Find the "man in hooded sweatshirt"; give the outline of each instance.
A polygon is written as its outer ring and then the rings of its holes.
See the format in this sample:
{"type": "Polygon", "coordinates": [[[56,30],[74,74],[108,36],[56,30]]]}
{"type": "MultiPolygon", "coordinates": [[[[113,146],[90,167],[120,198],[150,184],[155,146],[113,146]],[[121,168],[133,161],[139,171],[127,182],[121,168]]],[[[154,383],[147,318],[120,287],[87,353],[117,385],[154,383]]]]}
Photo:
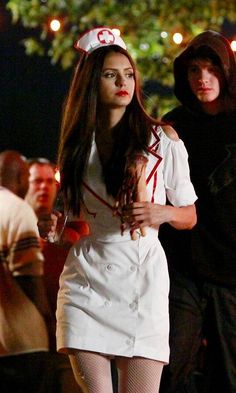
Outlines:
{"type": "Polygon", "coordinates": [[[212,31],[205,31],[194,38],[174,62],[175,95],[182,104],[164,116],[164,120],[172,124],[184,142],[188,151],[191,176],[198,198],[197,204],[198,224],[191,232],[176,231],[164,226],[161,235],[162,241],[168,255],[171,282],[170,299],[170,346],[171,350],[170,363],[164,370],[160,393],[194,392],[198,391],[193,378],[198,366],[199,352],[204,338],[205,346],[203,374],[205,382],[200,391],[210,393],[236,393],[236,387],[236,64],[234,54],[227,39],[219,33],[212,31]]]}

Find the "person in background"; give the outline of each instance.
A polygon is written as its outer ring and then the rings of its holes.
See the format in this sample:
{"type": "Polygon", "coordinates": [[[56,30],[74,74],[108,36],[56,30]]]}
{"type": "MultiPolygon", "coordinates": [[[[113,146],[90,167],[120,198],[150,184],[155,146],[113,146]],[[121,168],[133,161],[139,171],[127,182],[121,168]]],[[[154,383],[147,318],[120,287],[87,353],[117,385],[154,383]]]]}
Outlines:
{"type": "Polygon", "coordinates": [[[75,71],[64,112],[59,149],[59,166],[62,176],[61,189],[63,193],[66,208],[77,216],[83,211],[90,228],[90,235],[81,239],[70,249],[60,280],[57,307],[57,347],[59,351],[69,354],[75,375],[84,392],[95,393],[112,393],[111,359],[115,359],[119,372],[119,391],[123,393],[158,393],[163,365],[168,362],[169,354],[168,336],[169,328],[168,303],[169,279],[165,255],[158,238],[158,228],[165,221],[179,229],[190,229],[196,222],[195,205],[196,195],[190,180],[185,146],[171,126],[162,128],[159,122],[149,116],[142,105],[140,87],[136,67],[126,48],[125,42],[108,27],[99,27],[84,33],[75,46],[80,52],[80,60],[75,71]],[[166,194],[173,206],[166,206],[166,194]]]}
{"type": "MultiPolygon", "coordinates": [[[[29,188],[25,198],[27,202],[31,205],[37,216],[38,220],[38,225],[41,237],[44,238],[50,237],[49,229],[53,228],[53,219],[52,215],[53,211],[53,207],[57,196],[58,190],[58,184],[55,177],[55,165],[45,158],[39,157],[41,158],[36,158],[28,159],[27,161],[29,165],[29,188]]],[[[60,214],[56,217],[59,218],[60,214]]],[[[56,220],[57,225],[57,219],[56,220]]]]}
{"type": "Polygon", "coordinates": [[[0,389],[1,393],[45,393],[45,378],[47,371],[49,342],[46,324],[51,317],[43,280],[43,256],[40,248],[37,221],[34,210],[23,200],[28,188],[29,171],[27,163],[19,152],[8,150],[0,153],[0,389]]]}
{"type": "Polygon", "coordinates": [[[48,386],[48,391],[58,393],[75,393],[80,391],[78,386],[74,378],[70,363],[65,355],[56,353],[55,321],[56,301],[59,284],[59,277],[69,250],[70,246],[80,238],[83,229],[87,230],[86,223],[80,222],[79,232],[75,229],[65,226],[64,228],[65,220],[62,206],[60,206],[60,212],[54,209],[59,206],[55,206],[58,195],[59,184],[57,182],[55,176],[55,165],[46,158],[33,158],[27,160],[29,164],[29,188],[25,198],[34,210],[37,216],[39,230],[42,237],[42,246],[44,258],[44,269],[45,281],[48,299],[53,315],[52,326],[49,326],[50,338],[51,360],[51,368],[49,373],[48,386]],[[53,229],[56,222],[56,230],[53,229]]]}
{"type": "Polygon", "coordinates": [[[204,353],[200,392],[215,393],[236,393],[236,217],[236,67],[235,56],[227,39],[221,34],[214,31],[205,31],[194,38],[187,47],[174,61],[175,93],[181,104],[166,115],[163,119],[173,124],[185,144],[188,152],[191,177],[198,196],[197,207],[198,223],[192,231],[179,233],[167,226],[161,235],[165,249],[171,251],[168,256],[170,275],[170,347],[171,351],[170,362],[163,375],[161,393],[196,392],[197,387],[197,379],[192,378],[197,375],[199,364],[199,350],[204,353]]]}

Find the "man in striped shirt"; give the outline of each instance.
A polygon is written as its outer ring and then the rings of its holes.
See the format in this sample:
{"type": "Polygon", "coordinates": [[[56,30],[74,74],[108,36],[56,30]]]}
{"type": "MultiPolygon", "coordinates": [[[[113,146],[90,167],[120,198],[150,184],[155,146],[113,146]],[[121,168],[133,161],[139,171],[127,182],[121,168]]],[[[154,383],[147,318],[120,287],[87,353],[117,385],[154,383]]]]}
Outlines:
{"type": "Polygon", "coordinates": [[[17,151],[5,151],[0,154],[0,375],[0,393],[11,392],[29,392],[34,393],[43,392],[40,387],[46,375],[48,346],[48,335],[46,325],[46,320],[51,317],[43,281],[43,256],[40,248],[36,214],[23,198],[27,192],[29,175],[28,165],[23,157],[17,151]]]}

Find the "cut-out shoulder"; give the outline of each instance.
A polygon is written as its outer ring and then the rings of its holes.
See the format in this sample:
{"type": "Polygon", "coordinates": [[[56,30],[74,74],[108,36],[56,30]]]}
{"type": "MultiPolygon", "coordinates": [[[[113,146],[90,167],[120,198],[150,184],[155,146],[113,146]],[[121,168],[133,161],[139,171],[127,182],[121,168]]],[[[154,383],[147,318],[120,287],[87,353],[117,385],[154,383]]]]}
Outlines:
{"type": "Polygon", "coordinates": [[[179,140],[179,137],[176,131],[169,125],[164,125],[166,126],[162,126],[163,131],[165,132],[166,136],[172,140],[177,141],[179,140]]]}

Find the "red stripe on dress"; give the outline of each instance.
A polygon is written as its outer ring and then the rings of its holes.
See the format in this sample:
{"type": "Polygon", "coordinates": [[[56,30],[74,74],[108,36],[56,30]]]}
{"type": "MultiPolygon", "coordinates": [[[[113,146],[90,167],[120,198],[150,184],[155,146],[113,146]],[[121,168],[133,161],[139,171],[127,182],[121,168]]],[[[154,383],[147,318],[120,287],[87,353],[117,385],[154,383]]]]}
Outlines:
{"type": "Polygon", "coordinates": [[[158,167],[162,160],[162,157],[156,153],[156,151],[158,147],[160,140],[160,139],[156,132],[157,127],[151,129],[151,131],[157,140],[148,148],[149,153],[153,155],[158,160],[154,166],[148,177],[146,181],[146,184],[148,184],[150,180],[156,171],[158,167]]]}
{"type": "MultiPolygon", "coordinates": [[[[106,201],[102,198],[92,189],[84,182],[83,183],[84,187],[96,198],[103,204],[113,211],[114,211],[114,206],[111,205],[106,201]]],[[[88,211],[89,214],[96,215],[96,213],[92,213],[88,211]]],[[[115,214],[120,216],[120,213],[118,212],[115,214]]]]}

